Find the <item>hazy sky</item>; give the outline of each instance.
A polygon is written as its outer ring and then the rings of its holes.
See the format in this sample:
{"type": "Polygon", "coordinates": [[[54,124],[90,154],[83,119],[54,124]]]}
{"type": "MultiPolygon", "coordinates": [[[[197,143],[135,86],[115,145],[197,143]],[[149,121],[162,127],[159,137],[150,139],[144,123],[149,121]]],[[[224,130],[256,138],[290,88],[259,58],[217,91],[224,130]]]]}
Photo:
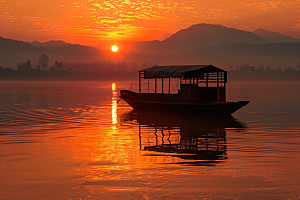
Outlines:
{"type": "Polygon", "coordinates": [[[204,23],[221,24],[225,26],[250,31],[260,28],[279,32],[283,34],[288,34],[296,38],[300,38],[300,1],[270,1],[248,0],[243,1],[229,0],[212,0],[193,1],[175,0],[171,1],[137,0],[114,0],[108,1],[90,0],[0,0],[0,37],[11,38],[26,41],[32,41],[36,40],[44,42],[50,40],[64,40],[71,43],[76,43],[96,46],[102,41],[124,41],[161,40],[181,29],[186,28],[193,24],[204,23]]]}

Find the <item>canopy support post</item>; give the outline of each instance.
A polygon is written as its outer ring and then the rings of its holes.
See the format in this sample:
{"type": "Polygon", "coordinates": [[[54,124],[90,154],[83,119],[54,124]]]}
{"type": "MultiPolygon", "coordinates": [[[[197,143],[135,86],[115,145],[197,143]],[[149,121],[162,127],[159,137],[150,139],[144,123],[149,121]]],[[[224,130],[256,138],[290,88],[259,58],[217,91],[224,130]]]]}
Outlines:
{"type": "Polygon", "coordinates": [[[189,95],[189,101],[192,102],[192,78],[190,78],[189,81],[190,82],[189,87],[190,90],[189,95]]]}
{"type": "Polygon", "coordinates": [[[169,76],[169,95],[170,93],[170,82],[171,78],[169,76]]]}
{"type": "Polygon", "coordinates": [[[227,72],[225,72],[227,71],[223,72],[224,78],[224,100],[226,103],[226,90],[227,76],[227,72]]]}
{"type": "Polygon", "coordinates": [[[163,93],[163,77],[162,79],[162,95],[163,93]]]}
{"type": "Polygon", "coordinates": [[[148,94],[149,92],[149,78],[148,80],[148,94]]]}
{"type": "Polygon", "coordinates": [[[207,71],[206,76],[206,87],[208,87],[208,83],[209,73],[207,71]]]}
{"type": "Polygon", "coordinates": [[[155,78],[155,95],[157,92],[157,78],[155,78]]]}
{"type": "Polygon", "coordinates": [[[141,93],[141,72],[139,70],[139,93],[141,93]]]}
{"type": "Polygon", "coordinates": [[[219,102],[220,100],[220,96],[219,83],[219,72],[217,72],[217,96],[218,94],[217,98],[219,102]]]}

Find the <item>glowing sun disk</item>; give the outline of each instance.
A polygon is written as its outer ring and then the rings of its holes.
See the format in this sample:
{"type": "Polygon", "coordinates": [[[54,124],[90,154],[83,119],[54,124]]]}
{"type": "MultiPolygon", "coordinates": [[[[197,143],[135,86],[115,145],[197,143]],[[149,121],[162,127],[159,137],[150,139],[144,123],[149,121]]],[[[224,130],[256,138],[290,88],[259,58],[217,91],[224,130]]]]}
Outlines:
{"type": "Polygon", "coordinates": [[[118,51],[118,47],[115,45],[114,46],[113,45],[111,49],[113,52],[117,52],[118,51]]]}

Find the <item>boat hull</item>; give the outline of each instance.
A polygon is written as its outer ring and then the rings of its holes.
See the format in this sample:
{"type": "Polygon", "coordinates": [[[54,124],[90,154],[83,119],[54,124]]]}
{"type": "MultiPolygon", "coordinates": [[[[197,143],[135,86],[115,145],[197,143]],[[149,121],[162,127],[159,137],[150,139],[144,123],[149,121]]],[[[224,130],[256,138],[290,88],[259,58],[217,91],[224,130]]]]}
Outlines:
{"type": "Polygon", "coordinates": [[[190,113],[205,114],[230,115],[236,111],[249,103],[249,101],[227,102],[222,102],[200,103],[192,103],[172,102],[152,101],[146,100],[142,100],[138,98],[138,94],[130,91],[125,91],[123,90],[120,97],[133,108],[135,109],[148,110],[159,110],[186,112],[190,113]]]}

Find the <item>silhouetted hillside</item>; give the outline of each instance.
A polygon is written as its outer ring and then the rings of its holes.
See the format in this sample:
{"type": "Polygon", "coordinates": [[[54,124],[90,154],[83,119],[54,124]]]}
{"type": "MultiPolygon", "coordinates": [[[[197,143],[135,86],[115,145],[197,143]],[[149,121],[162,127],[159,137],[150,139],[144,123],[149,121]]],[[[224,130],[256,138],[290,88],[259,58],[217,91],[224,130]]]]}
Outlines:
{"type": "Polygon", "coordinates": [[[194,53],[206,51],[217,53],[221,55],[226,58],[227,58],[226,63],[232,63],[229,65],[236,65],[248,63],[252,65],[266,65],[274,67],[284,66],[285,67],[292,65],[297,65],[300,60],[300,43],[279,43],[259,44],[255,44],[242,43],[238,44],[226,44],[214,46],[200,48],[192,52],[194,53]]]}
{"type": "Polygon", "coordinates": [[[198,24],[190,27],[186,29],[182,29],[173,35],[163,41],[162,40],[162,45],[171,49],[175,49],[184,51],[189,50],[195,49],[200,47],[218,45],[230,43],[254,43],[263,44],[268,42],[254,34],[250,32],[229,28],[220,25],[204,24],[198,24]]]}
{"type": "Polygon", "coordinates": [[[29,60],[30,60],[34,69],[41,54],[46,54],[49,58],[49,64],[50,66],[54,64],[55,60],[67,61],[78,62],[83,62],[88,61],[92,62],[94,61],[98,61],[102,59],[106,59],[107,57],[103,51],[99,49],[92,47],[72,44],[68,44],[62,41],[50,41],[46,43],[41,44],[49,44],[53,45],[58,44],[63,45],[61,44],[66,44],[65,46],[61,47],[44,48],[44,47],[37,48],[25,42],[15,40],[7,39],[0,37],[0,66],[7,67],[11,68],[16,66],[19,62],[23,62],[29,60]]]}
{"type": "Polygon", "coordinates": [[[106,56],[103,51],[97,48],[93,47],[78,45],[67,45],[69,46],[45,49],[44,52],[48,55],[54,57],[59,60],[65,60],[81,62],[89,60],[92,61],[96,61],[101,59],[106,58],[106,56]]]}
{"type": "Polygon", "coordinates": [[[248,55],[267,56],[282,57],[299,58],[300,52],[300,42],[296,43],[280,43],[258,44],[241,43],[235,44],[226,44],[201,48],[192,52],[203,51],[208,51],[221,53],[242,55],[240,54],[248,55]]]}
{"type": "Polygon", "coordinates": [[[197,24],[185,29],[179,31],[163,41],[142,42],[134,43],[133,46],[136,51],[141,51],[153,53],[167,54],[188,51],[202,47],[208,46],[212,46],[224,44],[237,43],[251,43],[264,44],[269,42],[250,32],[225,27],[220,25],[206,24],[197,24]]]}
{"type": "MultiPolygon", "coordinates": [[[[80,63],[80,67],[84,63],[91,63],[102,62],[106,63],[106,61],[113,62],[127,62],[131,70],[132,68],[141,69],[145,63],[162,64],[197,64],[201,63],[208,64],[216,64],[223,61],[223,58],[217,53],[204,51],[188,53],[158,54],[146,54],[147,48],[144,46],[162,43],[158,40],[153,43],[149,42],[144,42],[140,43],[143,50],[143,52],[122,52],[114,53],[96,48],[87,46],[69,44],[69,45],[63,47],[47,48],[37,48],[23,42],[13,40],[9,40],[5,44],[0,47],[7,54],[0,54],[0,66],[7,67],[16,69],[16,65],[20,62],[24,62],[30,59],[33,69],[38,64],[38,60],[41,54],[45,54],[49,59],[49,67],[54,64],[55,61],[66,63],[66,62],[73,63],[80,63]],[[11,51],[7,52],[7,48],[11,48],[11,51]],[[23,44],[26,48],[22,47],[23,44]]],[[[86,70],[81,67],[80,70],[82,71],[86,70]]]]}
{"type": "Polygon", "coordinates": [[[253,33],[262,38],[272,43],[290,42],[300,42],[300,40],[299,39],[291,38],[293,37],[283,35],[277,32],[273,32],[259,28],[254,31],[253,32],[253,33]]]}
{"type": "MultiPolygon", "coordinates": [[[[239,66],[242,64],[259,65],[269,66],[273,68],[282,67],[297,67],[300,60],[300,43],[269,43],[253,33],[217,25],[205,24],[199,24],[183,29],[163,41],[132,42],[123,46],[123,50],[113,54],[109,49],[105,50],[87,46],[66,43],[62,41],[51,41],[44,43],[34,42],[37,44],[49,45],[43,47],[37,48],[21,41],[0,38],[0,66],[7,68],[15,67],[20,63],[30,60],[33,70],[37,66],[40,55],[45,54],[49,59],[49,68],[54,65],[55,61],[63,63],[71,63],[79,67],[81,71],[100,70],[104,70],[91,67],[84,69],[85,64],[89,65],[92,63],[106,63],[95,66],[102,68],[106,68],[110,66],[108,63],[120,63],[127,62],[127,69],[140,69],[147,63],[165,65],[198,64],[210,64],[218,66],[225,69],[229,66],[239,66]]],[[[72,68],[76,71],[78,68],[72,68]]]]}
{"type": "Polygon", "coordinates": [[[33,59],[33,58],[38,57],[35,59],[38,59],[39,53],[39,49],[30,45],[25,42],[9,39],[7,39],[0,37],[0,66],[7,67],[12,68],[10,67],[15,67],[19,63],[17,62],[22,62],[33,59]]]}
{"type": "Polygon", "coordinates": [[[19,51],[28,52],[33,52],[37,51],[37,48],[30,45],[25,42],[21,41],[20,41],[9,39],[4,38],[0,37],[0,53],[2,54],[12,52],[19,51]]]}
{"type": "Polygon", "coordinates": [[[26,42],[29,44],[35,47],[40,48],[40,47],[47,48],[63,47],[70,45],[70,44],[60,40],[50,40],[52,41],[48,41],[44,43],[36,41],[30,42],[26,42]]]}

